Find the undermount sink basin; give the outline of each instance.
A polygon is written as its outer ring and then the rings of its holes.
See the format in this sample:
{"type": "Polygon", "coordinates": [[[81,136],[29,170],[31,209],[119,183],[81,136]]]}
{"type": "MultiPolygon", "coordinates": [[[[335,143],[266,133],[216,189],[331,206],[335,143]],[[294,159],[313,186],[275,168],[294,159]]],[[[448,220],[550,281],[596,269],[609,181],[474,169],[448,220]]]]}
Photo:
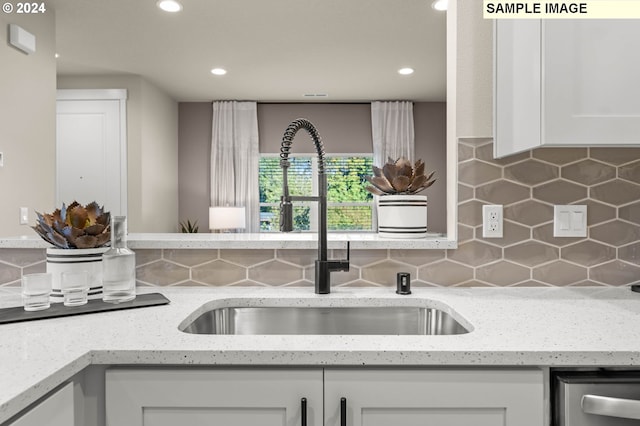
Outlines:
{"type": "Polygon", "coordinates": [[[182,328],[183,332],[195,334],[247,335],[456,335],[470,332],[448,313],[434,308],[381,306],[371,307],[278,307],[226,307],[213,309],[204,313],[182,328]]]}

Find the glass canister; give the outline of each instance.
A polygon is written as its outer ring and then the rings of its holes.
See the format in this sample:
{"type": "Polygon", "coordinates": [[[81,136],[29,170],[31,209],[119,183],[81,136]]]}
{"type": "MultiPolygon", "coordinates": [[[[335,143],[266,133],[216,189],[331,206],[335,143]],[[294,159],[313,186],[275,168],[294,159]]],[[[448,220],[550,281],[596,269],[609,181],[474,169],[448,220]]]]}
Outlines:
{"type": "Polygon", "coordinates": [[[127,232],[125,216],[113,216],[111,222],[111,248],[104,253],[102,258],[103,274],[103,299],[105,302],[118,303],[129,301],[134,299],[136,295],[135,286],[135,252],[128,248],[126,238],[127,232]]]}

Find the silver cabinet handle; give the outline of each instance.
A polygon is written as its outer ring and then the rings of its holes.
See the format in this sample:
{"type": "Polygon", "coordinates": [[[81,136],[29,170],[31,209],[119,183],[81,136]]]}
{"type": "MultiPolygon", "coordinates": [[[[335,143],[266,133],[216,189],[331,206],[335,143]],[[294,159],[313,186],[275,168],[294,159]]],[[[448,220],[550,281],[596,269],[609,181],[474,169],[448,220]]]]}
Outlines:
{"type": "Polygon", "coordinates": [[[622,418],[635,419],[640,419],[640,401],[636,400],[608,397],[595,395],[583,395],[581,402],[583,412],[590,414],[622,418]]]}

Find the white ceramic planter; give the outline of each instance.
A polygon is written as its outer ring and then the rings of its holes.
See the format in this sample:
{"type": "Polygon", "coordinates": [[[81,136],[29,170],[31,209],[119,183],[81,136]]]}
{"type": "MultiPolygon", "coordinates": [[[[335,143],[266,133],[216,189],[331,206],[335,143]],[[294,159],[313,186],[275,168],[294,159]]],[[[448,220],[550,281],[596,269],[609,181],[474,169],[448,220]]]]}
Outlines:
{"type": "Polygon", "coordinates": [[[88,272],[89,278],[89,299],[100,299],[102,296],[102,255],[109,247],[100,247],[102,248],[82,249],[68,249],[46,248],[46,271],[52,274],[52,301],[57,302],[63,302],[60,281],[62,272],[71,270],[78,271],[84,270],[88,272]]]}
{"type": "Polygon", "coordinates": [[[383,196],[379,196],[377,201],[378,207],[378,233],[380,237],[409,239],[418,238],[425,238],[427,234],[427,196],[423,195],[387,195],[383,196]]]}

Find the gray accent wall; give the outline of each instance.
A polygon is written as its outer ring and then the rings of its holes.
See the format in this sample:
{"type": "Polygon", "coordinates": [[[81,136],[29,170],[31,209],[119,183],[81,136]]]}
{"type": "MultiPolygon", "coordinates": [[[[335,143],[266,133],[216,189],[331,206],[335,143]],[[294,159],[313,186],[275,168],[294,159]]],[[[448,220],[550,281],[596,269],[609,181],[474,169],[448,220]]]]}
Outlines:
{"type": "Polygon", "coordinates": [[[179,186],[179,217],[181,221],[188,220],[192,221],[197,220],[201,232],[208,232],[208,209],[210,201],[210,161],[211,151],[210,147],[212,134],[212,102],[187,102],[180,103],[178,108],[179,128],[178,178],[179,186]]]}
{"type": "MultiPolygon", "coordinates": [[[[372,152],[372,136],[370,104],[365,103],[343,104],[332,104],[328,103],[318,104],[266,104],[258,104],[258,118],[260,153],[279,153],[284,131],[293,120],[300,118],[306,118],[316,126],[327,153],[367,153],[372,152]]],[[[301,131],[296,135],[292,149],[292,155],[299,153],[315,153],[314,143],[306,131],[301,131]]]]}
{"type": "MultiPolygon", "coordinates": [[[[303,116],[316,125],[327,153],[361,153],[372,152],[371,120],[370,103],[342,104],[310,104],[259,103],[258,108],[258,124],[261,153],[278,153],[283,134],[290,122],[303,116]]],[[[197,220],[200,227],[200,232],[207,232],[210,183],[209,165],[212,118],[212,104],[208,102],[185,102],[179,104],[179,220],[197,220]]],[[[438,182],[425,193],[429,198],[429,231],[446,233],[446,103],[415,103],[414,108],[416,158],[424,158],[428,169],[437,171],[438,182]]],[[[304,132],[299,132],[294,143],[293,153],[315,153],[311,138],[304,132]]]]}

